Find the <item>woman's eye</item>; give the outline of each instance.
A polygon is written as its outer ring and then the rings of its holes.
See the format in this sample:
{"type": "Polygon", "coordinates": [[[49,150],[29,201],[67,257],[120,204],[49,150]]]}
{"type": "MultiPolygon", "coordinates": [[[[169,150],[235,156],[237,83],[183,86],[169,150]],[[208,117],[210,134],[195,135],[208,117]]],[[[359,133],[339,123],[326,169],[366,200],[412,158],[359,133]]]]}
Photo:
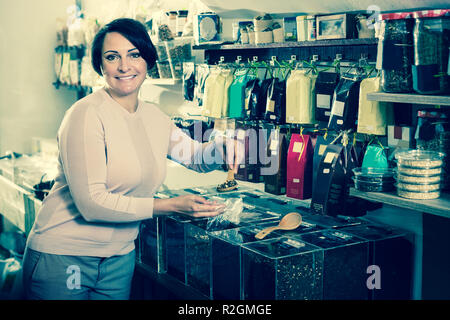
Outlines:
{"type": "Polygon", "coordinates": [[[108,55],[104,58],[109,61],[113,61],[118,57],[116,55],[108,55]]]}
{"type": "Polygon", "coordinates": [[[133,58],[140,58],[141,57],[140,53],[136,52],[137,53],[132,53],[131,56],[133,58]]]}

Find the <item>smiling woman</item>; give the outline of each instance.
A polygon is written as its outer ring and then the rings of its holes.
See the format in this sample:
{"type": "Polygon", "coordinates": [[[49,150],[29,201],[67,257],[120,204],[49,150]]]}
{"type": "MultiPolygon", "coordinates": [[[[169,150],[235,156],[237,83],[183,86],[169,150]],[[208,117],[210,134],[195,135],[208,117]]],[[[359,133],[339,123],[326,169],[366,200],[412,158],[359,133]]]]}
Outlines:
{"type": "Polygon", "coordinates": [[[92,64],[94,69],[99,75],[103,76],[108,86],[107,91],[111,97],[121,104],[128,112],[132,113],[136,111],[137,105],[137,97],[140,87],[145,79],[147,73],[154,65],[157,58],[157,54],[145,28],[142,24],[132,19],[123,18],[115,20],[104,27],[99,31],[94,39],[92,46],[92,64]]]}
{"type": "MultiPolygon", "coordinates": [[[[219,215],[225,207],[198,195],[189,195],[165,199],[155,199],[154,194],[165,180],[167,157],[195,171],[206,172],[219,168],[224,159],[224,144],[228,150],[227,155],[236,155],[234,141],[217,140],[203,144],[190,138],[156,105],[139,99],[138,94],[149,68],[153,67],[157,56],[144,25],[132,19],[117,19],[103,27],[94,38],[92,52],[92,63],[95,71],[105,78],[106,86],[79,100],[66,112],[57,134],[59,157],[58,171],[54,184],[37,215],[32,229],[29,234],[23,263],[25,292],[28,299],[128,299],[135,262],[134,243],[138,233],[140,221],[159,215],[179,213],[195,217],[206,217],[219,215]],[[80,274],[79,286],[70,285],[72,265],[80,274]],[[209,155],[215,160],[217,155],[222,159],[220,163],[195,160],[209,155]]],[[[238,165],[235,159],[227,159],[231,168],[237,171],[238,165]]]]}

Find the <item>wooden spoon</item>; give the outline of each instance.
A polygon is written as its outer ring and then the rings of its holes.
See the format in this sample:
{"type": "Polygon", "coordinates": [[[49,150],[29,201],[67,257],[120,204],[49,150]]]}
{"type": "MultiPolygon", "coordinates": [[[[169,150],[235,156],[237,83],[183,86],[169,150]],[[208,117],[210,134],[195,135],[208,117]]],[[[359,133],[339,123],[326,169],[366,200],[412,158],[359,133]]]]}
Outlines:
{"type": "Polygon", "coordinates": [[[302,221],[302,217],[299,213],[295,212],[292,212],[287,214],[282,218],[277,226],[269,227],[262,230],[255,235],[255,238],[260,240],[267,236],[270,233],[275,230],[291,230],[295,229],[300,226],[302,221]]]}

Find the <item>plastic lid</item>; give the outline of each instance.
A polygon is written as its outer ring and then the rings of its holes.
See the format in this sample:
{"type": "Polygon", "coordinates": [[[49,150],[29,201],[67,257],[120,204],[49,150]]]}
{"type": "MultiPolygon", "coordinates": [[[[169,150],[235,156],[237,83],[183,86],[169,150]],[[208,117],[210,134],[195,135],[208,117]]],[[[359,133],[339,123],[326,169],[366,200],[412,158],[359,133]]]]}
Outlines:
{"type": "Polygon", "coordinates": [[[416,18],[426,18],[441,17],[446,16],[450,17],[450,9],[438,9],[434,10],[424,10],[413,12],[413,17],[416,18]]]}
{"type": "Polygon", "coordinates": [[[445,154],[440,152],[423,150],[408,150],[410,151],[405,151],[399,152],[395,154],[395,158],[400,161],[432,161],[441,160],[444,158],[445,154]]]}
{"type": "Polygon", "coordinates": [[[413,16],[414,12],[396,12],[392,13],[388,13],[380,14],[380,20],[397,20],[413,18],[413,16]]]}

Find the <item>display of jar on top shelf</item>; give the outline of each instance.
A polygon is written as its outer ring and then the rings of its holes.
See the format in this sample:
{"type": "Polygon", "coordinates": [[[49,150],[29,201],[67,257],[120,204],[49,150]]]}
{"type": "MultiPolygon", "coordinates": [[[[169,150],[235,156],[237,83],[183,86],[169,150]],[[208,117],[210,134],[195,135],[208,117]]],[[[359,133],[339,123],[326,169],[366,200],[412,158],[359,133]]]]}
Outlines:
{"type": "Polygon", "coordinates": [[[159,77],[163,79],[181,79],[183,72],[182,67],[183,61],[188,61],[192,60],[192,37],[183,37],[168,41],[163,41],[155,43],[155,48],[157,52],[158,58],[157,65],[159,77]]]}
{"type": "Polygon", "coordinates": [[[412,65],[413,87],[416,92],[423,94],[436,94],[448,92],[449,81],[449,77],[447,73],[449,54],[450,24],[450,8],[443,10],[434,10],[418,11],[414,13],[415,20],[414,33],[414,64],[412,65]]]}
{"type": "Polygon", "coordinates": [[[379,35],[377,63],[377,69],[381,70],[381,86],[383,91],[393,93],[411,92],[413,88],[412,85],[412,78],[411,67],[413,60],[413,31],[414,21],[411,17],[411,13],[405,12],[400,13],[380,14],[381,23],[379,35]]]}
{"type": "Polygon", "coordinates": [[[444,154],[442,169],[442,184],[441,186],[443,190],[450,190],[450,162],[449,158],[450,152],[450,124],[449,113],[444,110],[437,111],[433,110],[419,110],[417,114],[417,127],[415,133],[416,149],[440,152],[444,154]]]}
{"type": "Polygon", "coordinates": [[[440,182],[436,182],[436,177],[441,175],[444,155],[443,153],[433,151],[415,150],[410,150],[397,153],[395,156],[398,165],[397,172],[397,195],[401,197],[420,200],[433,199],[440,197],[440,182]],[[417,178],[415,181],[410,178],[417,178]]]}

